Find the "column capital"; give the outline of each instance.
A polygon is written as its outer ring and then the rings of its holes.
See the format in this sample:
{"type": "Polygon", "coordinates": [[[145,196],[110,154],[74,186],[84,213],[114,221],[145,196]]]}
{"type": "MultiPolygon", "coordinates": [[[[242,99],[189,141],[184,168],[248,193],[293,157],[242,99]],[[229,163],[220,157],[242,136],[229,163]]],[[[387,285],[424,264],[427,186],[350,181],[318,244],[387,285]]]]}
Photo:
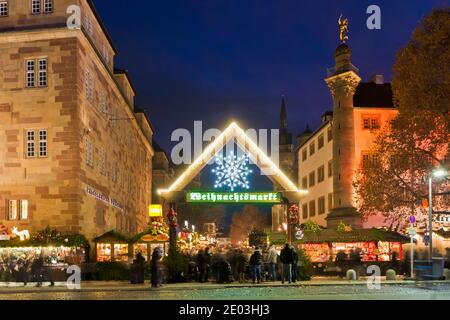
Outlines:
{"type": "Polygon", "coordinates": [[[353,71],[348,71],[343,73],[331,76],[325,80],[329,88],[331,93],[334,97],[338,91],[342,90],[346,95],[354,95],[358,86],[362,79],[353,71]]]}

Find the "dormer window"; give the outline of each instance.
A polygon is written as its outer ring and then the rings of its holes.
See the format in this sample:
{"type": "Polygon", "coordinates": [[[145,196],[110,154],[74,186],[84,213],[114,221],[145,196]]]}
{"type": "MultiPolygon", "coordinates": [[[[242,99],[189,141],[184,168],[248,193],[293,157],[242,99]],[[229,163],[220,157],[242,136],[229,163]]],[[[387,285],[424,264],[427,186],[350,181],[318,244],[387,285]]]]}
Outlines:
{"type": "Polygon", "coordinates": [[[31,0],[31,13],[34,14],[40,14],[41,12],[41,0],[31,0]]]}
{"type": "Polygon", "coordinates": [[[0,17],[7,17],[8,15],[8,3],[7,1],[3,1],[1,2],[0,3],[0,17]]]}

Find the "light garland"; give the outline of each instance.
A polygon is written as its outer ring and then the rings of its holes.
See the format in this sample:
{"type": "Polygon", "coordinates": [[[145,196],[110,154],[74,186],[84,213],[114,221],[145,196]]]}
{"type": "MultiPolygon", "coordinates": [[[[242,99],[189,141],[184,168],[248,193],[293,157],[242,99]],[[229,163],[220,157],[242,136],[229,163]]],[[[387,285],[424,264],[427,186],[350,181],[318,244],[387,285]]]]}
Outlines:
{"type": "Polygon", "coordinates": [[[216,156],[216,161],[217,167],[211,171],[216,174],[215,188],[221,188],[225,186],[229,188],[232,191],[239,187],[246,189],[251,188],[247,177],[253,171],[248,168],[249,161],[249,157],[245,155],[238,157],[232,153],[226,157],[220,156],[216,156]]]}

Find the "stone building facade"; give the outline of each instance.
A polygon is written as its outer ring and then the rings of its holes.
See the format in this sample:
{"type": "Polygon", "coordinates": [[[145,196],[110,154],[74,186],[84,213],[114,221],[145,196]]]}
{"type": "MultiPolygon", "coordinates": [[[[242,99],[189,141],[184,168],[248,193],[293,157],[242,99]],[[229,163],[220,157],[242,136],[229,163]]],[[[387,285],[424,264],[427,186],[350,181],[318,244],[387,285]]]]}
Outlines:
{"type": "Polygon", "coordinates": [[[116,50],[91,1],[87,0],[8,0],[7,5],[7,14],[0,17],[0,221],[9,228],[28,229],[31,233],[49,226],[63,232],[82,233],[90,240],[112,229],[127,233],[133,233],[143,230],[147,223],[147,208],[151,201],[153,147],[152,143],[153,129],[145,113],[134,106],[135,90],[126,71],[114,69],[114,57],[116,50]],[[67,28],[67,7],[76,4],[80,9],[81,27],[72,29],[67,28]]]}

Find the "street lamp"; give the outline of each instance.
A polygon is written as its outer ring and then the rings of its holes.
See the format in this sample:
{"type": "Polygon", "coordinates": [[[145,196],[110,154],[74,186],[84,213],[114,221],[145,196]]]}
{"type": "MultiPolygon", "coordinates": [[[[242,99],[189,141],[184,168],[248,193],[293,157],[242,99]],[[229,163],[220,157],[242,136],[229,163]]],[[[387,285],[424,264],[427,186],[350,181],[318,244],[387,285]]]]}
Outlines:
{"type": "Polygon", "coordinates": [[[432,173],[429,177],[429,221],[428,225],[429,229],[429,258],[430,262],[432,262],[433,254],[433,225],[432,227],[433,219],[433,194],[432,196],[433,188],[432,190],[433,177],[438,178],[443,178],[447,176],[448,176],[448,174],[447,170],[441,168],[434,171],[432,173]]]}

